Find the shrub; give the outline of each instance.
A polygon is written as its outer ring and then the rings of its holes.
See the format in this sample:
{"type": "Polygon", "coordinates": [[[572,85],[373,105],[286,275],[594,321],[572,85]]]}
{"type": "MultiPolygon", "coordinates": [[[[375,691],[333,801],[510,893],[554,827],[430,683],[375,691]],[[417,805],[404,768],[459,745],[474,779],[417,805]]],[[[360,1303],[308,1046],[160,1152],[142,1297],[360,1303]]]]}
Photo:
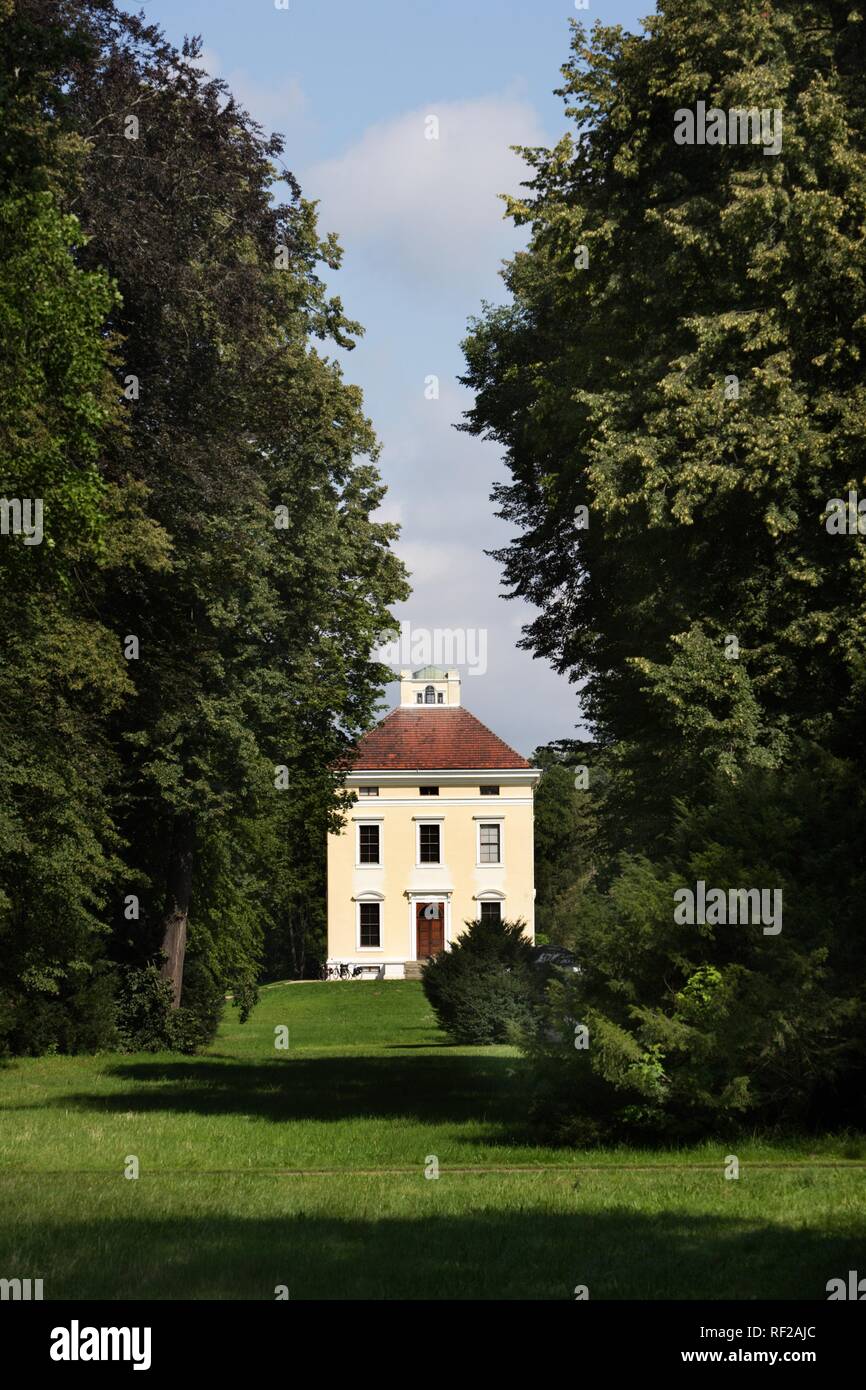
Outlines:
{"type": "Polygon", "coordinates": [[[174,1013],[172,1034],[174,1050],[189,1053],[209,1045],[216,1035],[225,1006],[225,990],[216,980],[209,968],[194,957],[187,964],[184,973],[182,1004],[174,1013]]]}
{"type": "Polygon", "coordinates": [[[138,969],[129,969],[124,973],[119,992],[118,1030],[123,1048],[129,1051],[156,1051],[167,1049],[170,1045],[167,1041],[170,1029],[172,990],[170,982],[163,978],[155,965],[150,964],[138,969]]]}
{"type": "Polygon", "coordinates": [[[0,1055],[32,1055],[90,1053],[111,1048],[117,1044],[115,985],[112,969],[103,962],[98,962],[84,974],[84,978],[72,985],[65,979],[54,994],[33,989],[13,988],[0,990],[0,1055]]]}
{"type": "Polygon", "coordinates": [[[464,1043],[492,1043],[512,1040],[524,1030],[534,1028],[537,1022],[541,993],[538,976],[533,967],[531,944],[523,934],[526,923],[520,920],[513,922],[467,922],[467,929],[448,950],[440,953],[428,964],[423,974],[423,989],[442,1026],[456,1041],[464,1043]]]}
{"type": "Polygon", "coordinates": [[[689,1142],[744,1133],[839,1129],[861,1114],[866,1072],[866,947],[860,921],[866,877],[862,860],[849,849],[866,838],[866,808],[854,768],[804,746],[800,767],[750,770],[732,784],[720,779],[697,805],[681,804],[677,826],[656,858],[623,855],[609,882],[587,886],[576,905],[572,938],[582,969],[549,987],[545,1025],[529,1044],[533,1075],[532,1114],[556,1143],[689,1142]],[[701,881],[726,893],[753,885],[777,888],[784,900],[784,921],[771,933],[760,920],[678,922],[674,909],[677,892],[701,881]],[[586,1027],[586,1047],[575,1046],[576,1024],[586,1027]]]}
{"type": "Polygon", "coordinates": [[[191,1053],[210,1043],[216,1034],[224,1004],[224,996],[205,967],[192,961],[185,968],[182,1006],[176,1010],[172,1008],[172,987],[154,964],[125,971],[119,991],[118,1008],[118,1029],[122,1046],[129,1051],[173,1051],[191,1053]]]}

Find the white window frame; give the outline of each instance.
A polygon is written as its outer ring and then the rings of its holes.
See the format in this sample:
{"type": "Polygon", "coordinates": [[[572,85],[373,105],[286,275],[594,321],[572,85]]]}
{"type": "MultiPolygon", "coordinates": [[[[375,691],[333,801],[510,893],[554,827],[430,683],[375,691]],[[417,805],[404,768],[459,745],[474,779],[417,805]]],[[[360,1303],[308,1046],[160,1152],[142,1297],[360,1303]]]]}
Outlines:
{"type": "Polygon", "coordinates": [[[360,870],[377,870],[381,871],[384,865],[384,817],[357,817],[354,822],[356,827],[355,838],[355,869],[360,870]],[[377,825],[379,833],[379,858],[376,863],[362,862],[360,856],[360,827],[377,825]]]}
{"type": "Polygon", "coordinates": [[[478,816],[474,817],[476,824],[476,868],[488,869],[504,868],[505,860],[505,816],[493,816],[478,816]],[[481,854],[481,827],[489,825],[497,825],[499,829],[499,859],[495,861],[482,861],[481,854]]]}
{"type": "Polygon", "coordinates": [[[381,894],[370,892],[359,896],[355,899],[356,935],[356,950],[367,952],[381,952],[385,949],[383,943],[384,929],[383,916],[384,898],[381,894]],[[361,906],[364,904],[368,905],[374,903],[379,906],[379,946],[365,946],[361,944],[361,906]]]}
{"type": "Polygon", "coordinates": [[[416,869],[440,868],[444,866],[445,860],[444,816],[417,816],[413,818],[415,822],[415,839],[416,869]],[[439,843],[440,857],[438,861],[422,861],[420,857],[420,829],[422,825],[435,825],[439,826],[439,843]]]}
{"type": "Polygon", "coordinates": [[[499,890],[483,890],[475,895],[476,909],[476,920],[481,921],[481,904],[485,902],[497,902],[500,906],[500,920],[505,920],[505,894],[500,891],[499,890]]]}
{"type": "Polygon", "coordinates": [[[483,921],[483,912],[482,910],[485,905],[489,906],[494,904],[499,910],[499,915],[497,919],[500,923],[504,920],[503,911],[503,905],[501,899],[489,898],[481,898],[478,904],[478,920],[483,921]]]}
{"type": "Polygon", "coordinates": [[[379,798],[379,787],[370,785],[363,784],[358,787],[358,800],[379,798]]]}

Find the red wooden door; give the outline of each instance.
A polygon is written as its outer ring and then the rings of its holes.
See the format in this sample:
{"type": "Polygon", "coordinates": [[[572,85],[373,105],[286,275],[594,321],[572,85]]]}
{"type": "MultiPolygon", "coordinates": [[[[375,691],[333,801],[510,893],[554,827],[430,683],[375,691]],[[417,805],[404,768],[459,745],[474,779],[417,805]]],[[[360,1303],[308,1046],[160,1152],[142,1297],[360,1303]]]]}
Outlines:
{"type": "Polygon", "coordinates": [[[438,902],[424,903],[418,902],[416,906],[416,957],[420,960],[429,958],[444,948],[444,905],[438,902]]]}

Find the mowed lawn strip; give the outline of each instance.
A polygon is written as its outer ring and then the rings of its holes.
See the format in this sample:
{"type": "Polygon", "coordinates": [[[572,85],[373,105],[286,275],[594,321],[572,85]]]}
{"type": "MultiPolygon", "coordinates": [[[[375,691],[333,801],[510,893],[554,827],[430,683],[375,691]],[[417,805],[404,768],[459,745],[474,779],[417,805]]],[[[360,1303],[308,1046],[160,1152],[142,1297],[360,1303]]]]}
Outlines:
{"type": "Polygon", "coordinates": [[[250,1022],[241,1026],[231,1010],[211,1051],[197,1058],[148,1054],[13,1060],[0,1067],[0,1258],[6,1274],[44,1278],[46,1298],[273,1298],[277,1285],[288,1285],[292,1298],[571,1298],[576,1284],[589,1284],[592,1298],[824,1298],[826,1281],[861,1263],[866,1227],[866,1149],[858,1139],[714,1144],[674,1151],[616,1149],[586,1152],[541,1147],[527,1125],[528,1075],[515,1049],[454,1047],[438,1029],[418,983],[336,983],[269,986],[250,1022]],[[729,1151],[741,1160],[739,1180],[723,1177],[729,1151]],[[130,1155],[139,1161],[139,1180],[122,1176],[130,1155]],[[275,1047],[281,1028],[289,1029],[289,1049],[275,1047]],[[441,1177],[425,1177],[435,1157],[441,1177]]]}

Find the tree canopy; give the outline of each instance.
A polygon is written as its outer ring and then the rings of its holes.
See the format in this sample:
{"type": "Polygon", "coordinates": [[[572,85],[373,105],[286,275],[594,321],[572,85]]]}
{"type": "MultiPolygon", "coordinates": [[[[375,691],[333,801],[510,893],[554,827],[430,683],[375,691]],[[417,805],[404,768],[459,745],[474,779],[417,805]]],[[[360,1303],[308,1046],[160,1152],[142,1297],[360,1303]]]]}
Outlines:
{"type": "Polygon", "coordinates": [[[522,642],[579,684],[605,785],[595,807],[597,877],[572,925],[589,965],[570,1006],[593,1010],[603,1041],[568,1062],[609,1089],[608,1110],[662,1119],[675,1109],[676,1075],[696,1054],[698,1029],[718,1071],[713,1084],[742,1113],[802,1113],[864,1065],[863,950],[853,939],[862,864],[866,558],[863,530],[832,526],[833,501],[866,494],[866,229],[866,119],[864,18],[849,6],[738,1],[722,9],[692,0],[664,0],[641,34],[575,24],[561,90],[571,128],[552,149],[523,150],[530,171],[525,196],[509,200],[509,213],[530,239],[503,271],[510,302],[485,308],[466,339],[466,381],[476,395],[465,428],[500,442],[511,477],[494,496],[518,534],[498,552],[510,593],[528,598],[539,609],[522,642]],[[726,887],[783,884],[791,909],[781,941],[755,942],[755,928],[720,927],[674,939],[670,894],[709,864],[726,887]],[[775,154],[761,143],[686,144],[674,139],[679,112],[703,110],[781,112],[781,148],[775,154]],[[725,1012],[739,1027],[750,1017],[756,1041],[747,1066],[722,1032],[725,1012]],[[835,846],[815,838],[814,805],[835,817],[835,846]],[[711,1003],[681,1032],[679,1010],[703,989],[711,1003]]]}
{"type": "Polygon", "coordinates": [[[13,251],[3,274],[4,355],[3,486],[8,497],[40,497],[46,518],[43,547],[3,537],[5,656],[8,786],[27,786],[6,813],[19,853],[0,898],[1,930],[27,939],[28,974],[9,970],[7,1009],[22,1019],[32,991],[68,988],[74,971],[50,908],[41,945],[25,924],[48,880],[31,850],[34,816],[52,856],[65,855],[71,907],[104,941],[115,965],[142,967],[162,956],[175,1007],[183,1001],[185,950],[209,991],[247,986],[261,967],[264,934],[292,918],[329,824],[341,813],[333,763],[371,720],[386,672],[370,657],[394,601],[407,595],[404,572],[390,548],[396,528],[372,519],[384,492],[376,467],[377,443],[357,388],[347,383],[329,348],[352,346],[360,330],[325,286],[320,269],[338,270],[341,248],[317,229],[314,209],[282,162],[283,140],[266,134],[202,66],[198,39],[174,50],[156,28],[102,0],[17,0],[3,15],[4,104],[10,111],[0,229],[13,251]],[[69,699],[68,722],[45,710],[48,740],[33,747],[33,694],[44,687],[46,703],[69,699]],[[81,777],[81,824],[71,828],[70,779],[81,777]],[[40,637],[24,631],[22,612],[31,609],[40,637]],[[45,793],[56,777],[56,805],[45,793]]]}

